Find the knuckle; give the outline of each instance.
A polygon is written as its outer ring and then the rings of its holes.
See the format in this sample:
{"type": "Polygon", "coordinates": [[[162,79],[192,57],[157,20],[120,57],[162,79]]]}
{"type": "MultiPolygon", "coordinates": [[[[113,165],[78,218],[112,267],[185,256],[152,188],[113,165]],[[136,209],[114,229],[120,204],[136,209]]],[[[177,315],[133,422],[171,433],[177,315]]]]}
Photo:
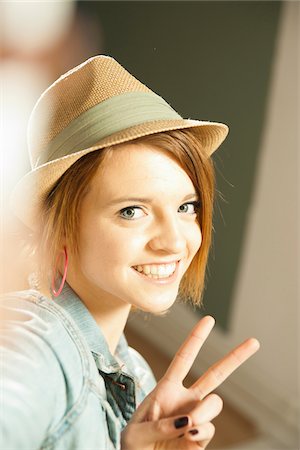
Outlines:
{"type": "Polygon", "coordinates": [[[193,357],[192,357],[191,353],[183,349],[184,350],[180,350],[177,354],[177,356],[187,362],[189,362],[193,361],[193,357]]]}
{"type": "Polygon", "coordinates": [[[204,344],[206,339],[204,335],[196,332],[195,331],[191,333],[191,337],[192,337],[199,341],[201,346],[204,344]]]}
{"type": "Polygon", "coordinates": [[[218,383],[221,383],[225,378],[224,372],[219,368],[215,367],[212,367],[211,372],[214,377],[218,383]]]}
{"type": "Polygon", "coordinates": [[[223,401],[221,397],[217,394],[216,393],[212,393],[210,396],[211,399],[216,406],[217,408],[221,410],[223,407],[223,401]]]}
{"type": "MultiPolygon", "coordinates": [[[[195,441],[196,446],[195,449],[196,450],[205,450],[206,446],[203,442],[199,441],[200,442],[195,441]]],[[[192,450],[194,450],[194,447],[192,447],[192,450]]]]}
{"type": "Polygon", "coordinates": [[[242,359],[241,359],[239,351],[236,349],[234,349],[233,351],[232,349],[231,356],[235,362],[238,366],[241,364],[242,364],[242,359]]]}
{"type": "Polygon", "coordinates": [[[136,444],[135,434],[132,429],[132,425],[128,424],[124,429],[121,434],[121,439],[122,449],[124,448],[125,450],[134,448],[135,442],[136,444]]]}
{"type": "Polygon", "coordinates": [[[168,431],[166,422],[163,420],[158,420],[153,423],[153,425],[155,433],[160,434],[158,435],[165,434],[168,432],[168,431]]]}
{"type": "Polygon", "coordinates": [[[196,401],[202,400],[205,396],[205,394],[200,385],[196,385],[192,388],[194,389],[191,391],[194,396],[196,401]]]}
{"type": "Polygon", "coordinates": [[[213,423],[211,422],[208,423],[208,428],[209,438],[211,439],[215,434],[215,427],[213,423]]]}

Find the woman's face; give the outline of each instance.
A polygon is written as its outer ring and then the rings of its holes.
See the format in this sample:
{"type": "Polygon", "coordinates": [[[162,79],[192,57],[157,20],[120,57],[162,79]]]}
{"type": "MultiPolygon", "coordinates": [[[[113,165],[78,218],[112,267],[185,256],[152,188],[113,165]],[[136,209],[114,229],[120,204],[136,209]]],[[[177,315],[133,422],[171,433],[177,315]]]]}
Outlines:
{"type": "Polygon", "coordinates": [[[104,300],[118,304],[131,304],[142,310],[155,313],[162,313],[175,302],[180,282],[201,244],[201,232],[196,217],[196,211],[199,206],[197,194],[190,178],[171,155],[147,144],[122,144],[108,153],[91,184],[90,189],[82,203],[79,237],[79,259],[73,269],[82,292],[85,288],[94,294],[98,301],[104,300]]]}

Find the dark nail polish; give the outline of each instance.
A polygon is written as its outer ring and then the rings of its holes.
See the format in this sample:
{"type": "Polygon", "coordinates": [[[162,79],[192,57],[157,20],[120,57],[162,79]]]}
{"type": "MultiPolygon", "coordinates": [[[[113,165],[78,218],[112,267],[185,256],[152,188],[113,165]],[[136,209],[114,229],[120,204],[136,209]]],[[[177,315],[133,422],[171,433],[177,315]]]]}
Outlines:
{"type": "Polygon", "coordinates": [[[192,430],[191,430],[188,432],[192,435],[194,435],[198,434],[198,430],[194,429],[192,430]]]}
{"type": "Polygon", "coordinates": [[[178,428],[176,429],[186,426],[188,423],[188,417],[186,416],[180,418],[175,420],[174,423],[175,428],[178,428]]]}

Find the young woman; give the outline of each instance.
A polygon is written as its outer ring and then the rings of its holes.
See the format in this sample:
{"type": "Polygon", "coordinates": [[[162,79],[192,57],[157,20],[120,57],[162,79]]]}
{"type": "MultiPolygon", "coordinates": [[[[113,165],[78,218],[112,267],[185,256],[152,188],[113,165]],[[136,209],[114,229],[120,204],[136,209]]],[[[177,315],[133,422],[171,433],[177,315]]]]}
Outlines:
{"type": "Polygon", "coordinates": [[[212,421],[222,410],[222,401],[213,391],[241,364],[258,349],[258,341],[250,338],[213,366],[189,388],[183,387],[183,381],[214,324],[214,319],[208,316],[201,319],[175,356],[165,375],[157,384],[147,363],[136,351],[128,347],[123,331],[131,309],[163,315],[178,298],[200,304],[211,237],[214,179],[211,155],[226,137],[228,130],[223,124],[182,119],[165,101],[137,80],[111,57],[95,56],[61,77],[45,91],[36,104],[29,123],[29,142],[32,171],[19,182],[12,195],[12,207],[21,220],[32,229],[34,250],[38,263],[35,278],[39,283],[29,290],[7,294],[2,300],[4,320],[2,328],[3,380],[1,431],[1,448],[18,449],[92,450],[120,449],[124,450],[193,449],[205,448],[215,433],[212,421]]]}

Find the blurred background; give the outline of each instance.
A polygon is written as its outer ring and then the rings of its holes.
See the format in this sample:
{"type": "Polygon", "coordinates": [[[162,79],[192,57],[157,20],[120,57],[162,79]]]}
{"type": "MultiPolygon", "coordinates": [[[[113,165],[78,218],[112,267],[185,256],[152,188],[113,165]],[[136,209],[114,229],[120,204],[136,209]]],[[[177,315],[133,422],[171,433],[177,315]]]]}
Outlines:
{"type": "Polygon", "coordinates": [[[214,220],[215,235],[210,259],[203,307],[199,309],[177,303],[165,317],[154,317],[136,313],[131,316],[125,332],[129,343],[144,355],[159,380],[179,346],[202,314],[213,314],[217,324],[185,384],[191,384],[207,367],[231,348],[249,336],[256,336],[261,342],[261,350],[218,389],[225,402],[224,411],[216,421],[217,432],[209,448],[248,450],[299,450],[299,249],[299,132],[297,127],[299,120],[300,5],[298,1],[108,1],[66,1],[0,2],[1,49],[0,64],[1,108],[1,292],[27,288],[31,262],[25,258],[21,243],[28,231],[9,211],[9,195],[14,185],[30,168],[26,143],[26,127],[30,112],[40,93],[61,74],[95,54],[110,54],[139,79],[167,100],[183,117],[225,122],[230,126],[230,136],[214,156],[218,190],[214,220]]]}

